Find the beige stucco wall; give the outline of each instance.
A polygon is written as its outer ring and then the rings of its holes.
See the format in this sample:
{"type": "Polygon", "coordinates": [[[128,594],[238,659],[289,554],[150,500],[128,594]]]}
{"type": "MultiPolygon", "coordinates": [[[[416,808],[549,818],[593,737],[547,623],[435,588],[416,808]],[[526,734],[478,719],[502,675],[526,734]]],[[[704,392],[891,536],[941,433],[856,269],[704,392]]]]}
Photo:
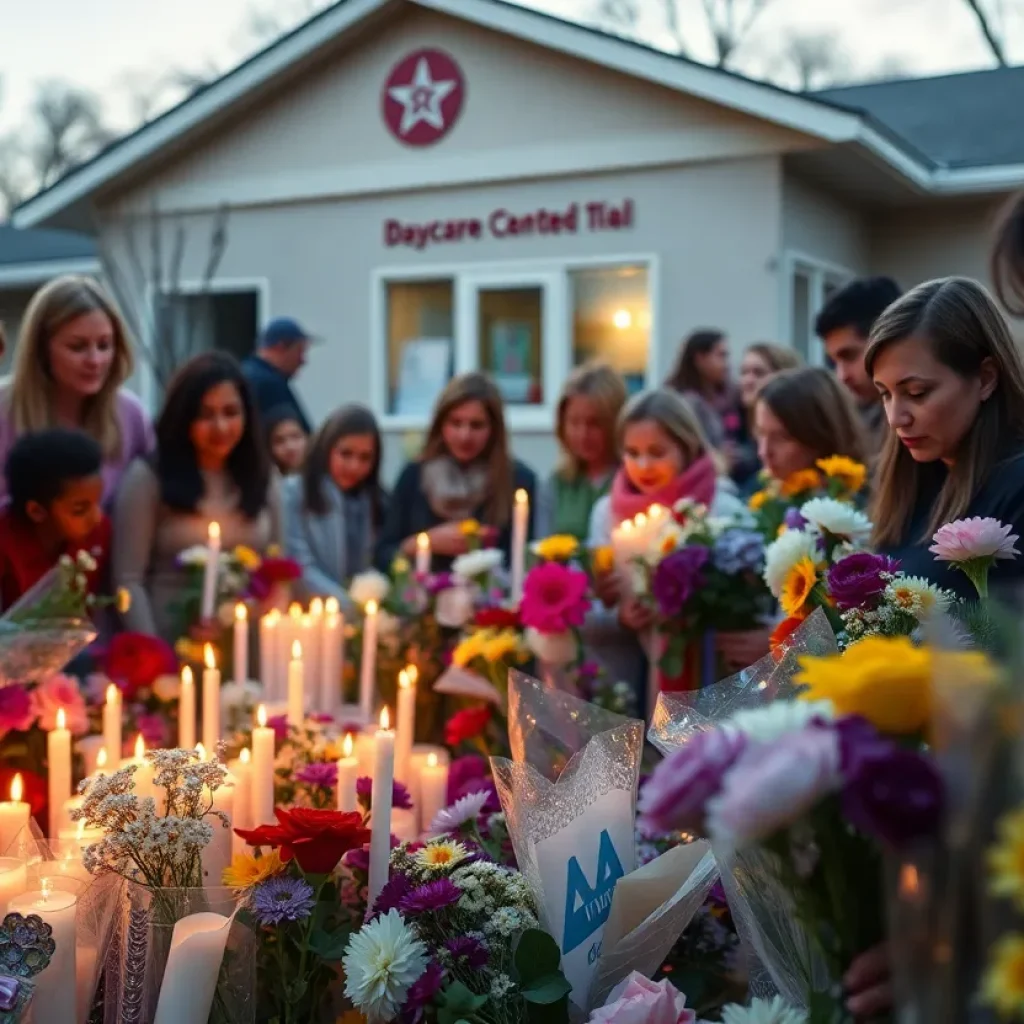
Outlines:
{"type": "Polygon", "coordinates": [[[782,250],[834,265],[858,275],[869,273],[871,260],[869,226],[865,215],[848,201],[835,195],[787,170],[784,176],[782,194],[782,250]]]}

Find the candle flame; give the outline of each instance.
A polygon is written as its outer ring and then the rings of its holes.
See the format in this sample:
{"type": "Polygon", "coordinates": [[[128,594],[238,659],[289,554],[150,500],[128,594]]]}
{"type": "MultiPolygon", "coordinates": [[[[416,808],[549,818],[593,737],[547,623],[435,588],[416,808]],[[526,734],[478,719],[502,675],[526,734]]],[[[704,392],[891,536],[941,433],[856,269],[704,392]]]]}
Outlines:
{"type": "Polygon", "coordinates": [[[634,522],[639,529],[645,526],[647,522],[647,517],[645,513],[641,512],[636,515],[634,522]]]}
{"type": "Polygon", "coordinates": [[[207,669],[211,670],[216,668],[216,661],[213,646],[207,642],[204,646],[204,663],[207,669]]]}
{"type": "Polygon", "coordinates": [[[630,534],[634,528],[634,525],[632,521],[626,520],[620,524],[619,530],[624,534],[630,534]]]}
{"type": "Polygon", "coordinates": [[[325,603],[325,610],[327,614],[333,616],[338,614],[340,610],[340,604],[337,598],[333,597],[329,597],[325,603]]]}
{"type": "Polygon", "coordinates": [[[202,742],[198,742],[195,747],[195,750],[198,756],[201,761],[206,759],[206,751],[204,746],[202,742]]]}
{"type": "Polygon", "coordinates": [[[102,768],[106,767],[108,760],[108,755],[106,747],[104,746],[99,749],[96,760],[96,768],[102,768]]]}
{"type": "Polygon", "coordinates": [[[264,616],[264,620],[269,628],[273,628],[277,626],[280,620],[281,616],[280,612],[277,608],[273,608],[264,616]]]}
{"type": "Polygon", "coordinates": [[[310,615],[317,617],[322,616],[324,611],[324,602],[320,597],[316,597],[311,600],[309,609],[310,615]]]}
{"type": "Polygon", "coordinates": [[[194,679],[191,667],[186,665],[181,669],[181,682],[182,686],[194,686],[194,679]]]}
{"type": "Polygon", "coordinates": [[[241,763],[246,764],[250,763],[251,757],[251,753],[249,748],[243,748],[240,752],[239,759],[241,763]]]}
{"type": "Polygon", "coordinates": [[[11,801],[16,803],[22,801],[23,791],[23,781],[21,773],[17,773],[13,778],[10,789],[10,795],[11,801]]]}
{"type": "Polygon", "coordinates": [[[373,616],[377,614],[378,609],[378,605],[376,601],[371,599],[366,602],[365,607],[365,614],[368,616],[373,616]]]}
{"type": "Polygon", "coordinates": [[[346,733],[342,746],[343,755],[346,759],[352,756],[353,748],[353,738],[351,733],[346,733]]]}
{"type": "Polygon", "coordinates": [[[528,504],[528,492],[524,489],[520,488],[515,491],[515,501],[517,505],[524,505],[528,504]]]}
{"type": "Polygon", "coordinates": [[[267,719],[266,707],[262,704],[258,706],[257,715],[257,722],[260,728],[266,727],[267,719]]]}
{"type": "Polygon", "coordinates": [[[213,520],[209,525],[208,532],[208,537],[210,541],[220,540],[221,530],[219,523],[213,520]]]}
{"type": "Polygon", "coordinates": [[[665,506],[656,503],[650,506],[647,513],[651,520],[656,520],[661,518],[667,511],[665,506]]]}
{"type": "Polygon", "coordinates": [[[141,760],[145,757],[145,743],[143,735],[140,733],[137,738],[135,745],[135,755],[136,759],[141,760]]]}
{"type": "Polygon", "coordinates": [[[901,866],[899,878],[899,891],[901,895],[915,895],[919,892],[920,886],[920,880],[917,868],[914,864],[906,863],[901,866]]]}
{"type": "Polygon", "coordinates": [[[85,825],[85,819],[83,818],[78,820],[76,833],[76,837],[78,841],[82,841],[84,837],[85,825]]]}
{"type": "Polygon", "coordinates": [[[390,718],[387,706],[386,706],[381,710],[380,721],[380,730],[388,731],[390,727],[390,718]]]}
{"type": "Polygon", "coordinates": [[[243,603],[239,602],[236,606],[235,611],[235,620],[238,622],[243,622],[247,621],[247,617],[248,611],[247,606],[243,603]]]}
{"type": "Polygon", "coordinates": [[[64,708],[60,708],[57,713],[56,718],[56,728],[62,730],[66,728],[66,714],[64,708]]]}
{"type": "Polygon", "coordinates": [[[106,704],[111,705],[116,704],[118,700],[119,694],[118,688],[115,684],[111,683],[106,687],[106,704]]]}
{"type": "Polygon", "coordinates": [[[417,548],[422,551],[430,550],[430,539],[427,533],[422,532],[417,535],[416,542],[417,548]]]}
{"type": "Polygon", "coordinates": [[[411,685],[415,685],[418,681],[418,670],[417,665],[409,664],[406,669],[411,685]]]}
{"type": "Polygon", "coordinates": [[[48,877],[41,878],[40,886],[40,890],[42,898],[42,902],[47,902],[50,896],[52,883],[48,877]]]}
{"type": "Polygon", "coordinates": [[[432,752],[428,754],[427,759],[427,765],[432,768],[436,767],[438,764],[438,758],[437,754],[432,752]]]}
{"type": "Polygon", "coordinates": [[[291,647],[291,657],[293,661],[298,661],[302,659],[302,645],[298,640],[294,640],[291,647]]]}
{"type": "Polygon", "coordinates": [[[301,619],[303,613],[301,605],[294,601],[289,608],[289,615],[293,620],[297,620],[301,619]]]}
{"type": "Polygon", "coordinates": [[[406,669],[403,669],[399,671],[398,682],[399,687],[403,689],[409,689],[411,685],[409,675],[406,669]]]}

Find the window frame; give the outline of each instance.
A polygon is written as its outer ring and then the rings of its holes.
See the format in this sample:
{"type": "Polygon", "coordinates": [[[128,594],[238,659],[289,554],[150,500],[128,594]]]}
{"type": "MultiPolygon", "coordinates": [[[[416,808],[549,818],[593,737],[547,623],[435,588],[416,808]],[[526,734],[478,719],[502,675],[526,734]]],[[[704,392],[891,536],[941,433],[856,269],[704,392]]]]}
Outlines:
{"type": "Polygon", "coordinates": [[[783,255],[782,294],[780,305],[781,315],[780,336],[791,349],[800,352],[795,343],[794,281],[798,274],[808,277],[808,325],[809,350],[807,354],[808,364],[814,366],[826,366],[826,357],[823,344],[814,331],[813,322],[823,305],[826,283],[833,280],[840,288],[857,277],[857,272],[840,264],[819,258],[798,250],[786,250],[783,255]]]}
{"type": "Polygon", "coordinates": [[[370,391],[372,404],[382,428],[391,431],[419,430],[427,426],[430,417],[412,414],[395,414],[388,411],[387,284],[452,279],[454,374],[479,369],[477,327],[478,309],[474,300],[479,289],[543,286],[543,329],[554,331],[554,341],[546,335],[542,338],[544,403],[537,405],[506,405],[506,423],[509,430],[544,433],[552,431],[559,392],[572,368],[573,320],[571,271],[634,265],[646,268],[650,319],[645,387],[652,386],[659,364],[660,266],[658,255],[651,253],[613,253],[605,255],[486,262],[387,266],[371,270],[371,331],[372,347],[370,391]]]}

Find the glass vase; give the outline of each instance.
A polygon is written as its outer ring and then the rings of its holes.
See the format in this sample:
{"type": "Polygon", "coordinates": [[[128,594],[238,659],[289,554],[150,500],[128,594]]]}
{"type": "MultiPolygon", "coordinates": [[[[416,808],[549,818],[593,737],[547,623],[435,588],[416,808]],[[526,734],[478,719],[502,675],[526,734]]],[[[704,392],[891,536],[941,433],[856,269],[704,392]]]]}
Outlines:
{"type": "Polygon", "coordinates": [[[25,683],[37,682],[59,671],[87,647],[96,637],[96,630],[91,621],[83,619],[57,619],[38,622],[24,623],[3,619],[0,623],[0,687],[16,682],[25,683]]]}

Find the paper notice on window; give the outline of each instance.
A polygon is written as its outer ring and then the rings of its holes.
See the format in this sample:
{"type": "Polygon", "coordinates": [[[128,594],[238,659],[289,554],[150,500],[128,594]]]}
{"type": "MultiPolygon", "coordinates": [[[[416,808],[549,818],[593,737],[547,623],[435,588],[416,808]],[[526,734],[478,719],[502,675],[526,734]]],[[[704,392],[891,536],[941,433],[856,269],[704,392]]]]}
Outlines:
{"type": "Polygon", "coordinates": [[[450,380],[452,365],[452,343],[450,339],[425,338],[407,341],[402,350],[398,381],[394,397],[393,412],[398,415],[413,415],[430,416],[437,397],[450,380]]]}

